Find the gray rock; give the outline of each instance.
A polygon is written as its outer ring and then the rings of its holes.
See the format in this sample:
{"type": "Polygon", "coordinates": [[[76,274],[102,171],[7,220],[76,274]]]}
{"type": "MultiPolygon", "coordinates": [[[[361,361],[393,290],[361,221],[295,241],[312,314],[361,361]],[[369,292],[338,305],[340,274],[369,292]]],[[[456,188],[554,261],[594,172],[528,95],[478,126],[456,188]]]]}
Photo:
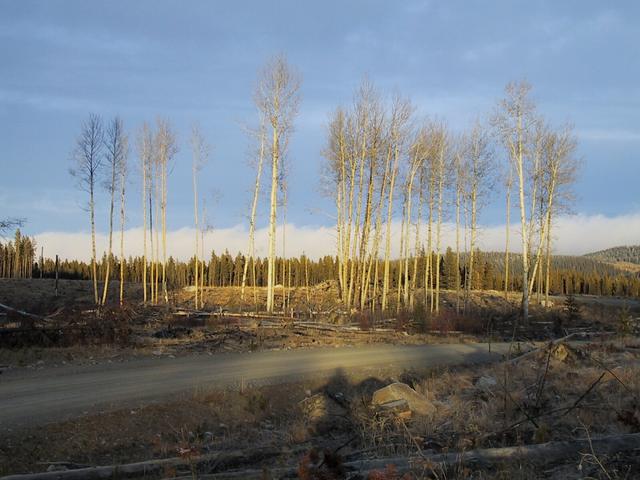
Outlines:
{"type": "Polygon", "coordinates": [[[406,419],[411,418],[412,412],[406,399],[399,399],[382,404],[377,406],[380,412],[396,414],[395,415],[399,417],[406,419]]]}
{"type": "Polygon", "coordinates": [[[476,381],[475,386],[482,390],[489,391],[493,390],[497,385],[497,381],[494,377],[490,376],[482,376],[476,381]]]}
{"type": "Polygon", "coordinates": [[[409,386],[403,383],[395,382],[374,392],[372,400],[372,404],[376,406],[382,406],[391,402],[396,402],[402,400],[406,401],[410,410],[414,413],[420,415],[427,415],[433,413],[435,408],[432,403],[409,386]]]}

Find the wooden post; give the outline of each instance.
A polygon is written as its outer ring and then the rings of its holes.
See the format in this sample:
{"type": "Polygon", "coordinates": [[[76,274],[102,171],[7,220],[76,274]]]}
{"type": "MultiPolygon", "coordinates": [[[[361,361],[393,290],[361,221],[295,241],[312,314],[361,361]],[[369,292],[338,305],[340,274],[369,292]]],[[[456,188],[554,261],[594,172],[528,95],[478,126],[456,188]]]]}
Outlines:
{"type": "Polygon", "coordinates": [[[57,298],[58,294],[58,288],[59,268],[59,258],[57,254],[56,253],[55,266],[55,295],[57,298]]]}

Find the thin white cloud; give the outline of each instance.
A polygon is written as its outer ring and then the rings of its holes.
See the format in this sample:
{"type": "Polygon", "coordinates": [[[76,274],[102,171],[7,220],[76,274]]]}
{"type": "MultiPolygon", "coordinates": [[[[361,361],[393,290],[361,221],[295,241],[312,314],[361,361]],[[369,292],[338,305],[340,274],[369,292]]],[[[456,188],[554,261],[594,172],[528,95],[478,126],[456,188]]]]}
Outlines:
{"type": "MultiPolygon", "coordinates": [[[[618,245],[640,244],[640,212],[613,217],[580,215],[559,217],[554,226],[553,235],[554,243],[553,249],[556,254],[578,255],[618,245]]],[[[298,226],[289,223],[286,227],[286,256],[297,256],[304,253],[313,258],[336,254],[336,235],[334,227],[314,226],[298,226]]],[[[88,260],[90,253],[90,235],[85,232],[44,232],[35,236],[38,245],[44,247],[45,256],[51,257],[57,254],[64,258],[88,260]]],[[[246,251],[248,235],[245,226],[236,226],[214,230],[207,233],[205,239],[205,251],[214,250],[219,253],[229,250],[232,255],[246,251]]],[[[183,260],[192,256],[195,240],[195,232],[191,227],[167,232],[168,254],[183,260]]],[[[485,251],[500,251],[504,249],[505,225],[479,228],[478,247],[485,251]]],[[[125,256],[142,254],[142,231],[139,227],[125,231],[125,256]]],[[[256,254],[264,257],[267,253],[268,237],[267,227],[256,230],[256,254]]],[[[442,237],[442,249],[455,245],[455,226],[449,223],[443,226],[442,237]]],[[[396,255],[399,250],[400,223],[394,222],[392,226],[392,250],[396,255]]],[[[108,238],[103,232],[97,235],[98,252],[105,252],[108,238]]],[[[515,223],[512,228],[514,251],[518,251],[518,227],[515,223]]],[[[277,253],[282,256],[282,229],[278,228],[277,253]]]]}
{"type": "Polygon", "coordinates": [[[464,51],[462,55],[462,60],[469,62],[478,62],[496,59],[504,55],[509,47],[509,43],[501,41],[502,42],[493,42],[477,45],[464,51]]]}
{"type": "Polygon", "coordinates": [[[31,93],[24,91],[12,89],[0,89],[0,104],[13,105],[25,105],[34,108],[46,110],[79,111],[101,111],[105,105],[103,102],[81,98],[77,96],[70,96],[51,94],[47,94],[31,93]]]}
{"type": "Polygon", "coordinates": [[[577,132],[579,138],[586,140],[605,141],[614,141],[635,142],[640,141],[640,131],[635,131],[623,129],[584,129],[577,132]]]}
{"type": "Polygon", "coordinates": [[[54,24],[22,21],[0,25],[0,38],[16,41],[23,41],[25,37],[41,43],[49,47],[53,45],[65,49],[82,49],[88,52],[107,54],[134,56],[142,53],[149,46],[143,38],[127,38],[120,35],[113,35],[104,30],[93,28],[89,31],[78,28],[67,28],[54,24]]]}

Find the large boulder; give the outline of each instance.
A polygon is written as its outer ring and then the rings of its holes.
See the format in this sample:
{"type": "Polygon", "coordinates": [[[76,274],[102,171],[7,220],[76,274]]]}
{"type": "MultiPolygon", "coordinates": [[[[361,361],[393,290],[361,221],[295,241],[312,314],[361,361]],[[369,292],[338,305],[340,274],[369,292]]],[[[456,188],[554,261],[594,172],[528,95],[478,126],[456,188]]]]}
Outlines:
{"type": "Polygon", "coordinates": [[[397,382],[386,386],[374,392],[372,399],[372,405],[384,408],[385,404],[397,405],[402,404],[398,401],[405,401],[412,412],[419,415],[427,415],[432,413],[435,408],[433,404],[423,396],[418,393],[407,384],[397,382]],[[399,402],[394,404],[393,402],[399,402]]]}

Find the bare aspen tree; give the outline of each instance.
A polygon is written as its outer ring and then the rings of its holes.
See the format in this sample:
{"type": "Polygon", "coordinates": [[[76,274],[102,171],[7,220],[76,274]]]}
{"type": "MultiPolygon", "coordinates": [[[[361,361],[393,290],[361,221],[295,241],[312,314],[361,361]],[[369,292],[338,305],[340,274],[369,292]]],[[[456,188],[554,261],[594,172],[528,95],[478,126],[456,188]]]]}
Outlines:
{"type": "Polygon", "coordinates": [[[250,261],[254,280],[253,284],[254,296],[254,302],[257,295],[255,280],[255,229],[257,212],[257,208],[265,153],[265,116],[261,115],[259,131],[257,133],[259,140],[258,159],[256,169],[256,176],[254,184],[253,196],[249,221],[248,257],[243,267],[243,271],[241,291],[241,300],[244,300],[245,290],[249,263],[250,261]]]}
{"type": "Polygon", "coordinates": [[[150,171],[152,163],[152,135],[146,122],[142,127],[138,135],[137,149],[141,164],[142,188],[143,236],[143,263],[142,267],[143,297],[144,304],[146,304],[148,299],[147,286],[147,279],[148,275],[147,270],[148,265],[147,244],[147,233],[148,229],[147,218],[148,206],[147,202],[149,197],[150,187],[149,183],[150,179],[150,171]]]}
{"type": "Polygon", "coordinates": [[[461,144],[463,140],[459,138],[456,142],[458,145],[453,155],[453,166],[455,177],[455,221],[456,225],[455,229],[456,259],[455,267],[456,269],[455,275],[456,289],[456,313],[460,313],[460,288],[461,284],[460,271],[461,262],[460,247],[460,216],[463,199],[463,192],[466,179],[466,175],[463,158],[464,154],[464,149],[461,144]]]}
{"type": "MultiPolygon", "coordinates": [[[[159,194],[157,169],[157,160],[155,154],[150,165],[149,188],[149,222],[151,257],[151,295],[153,304],[157,304],[158,298],[158,258],[159,260],[158,245],[159,245],[157,228],[158,216],[158,200],[159,194]],[[154,214],[156,221],[154,224],[154,214]]],[[[154,154],[156,147],[154,141],[154,154]]]]}
{"type": "Polygon", "coordinates": [[[392,164],[389,177],[389,182],[387,206],[387,215],[385,225],[385,244],[382,300],[381,309],[386,312],[388,306],[388,294],[390,287],[391,230],[393,213],[393,203],[396,181],[399,173],[400,161],[403,154],[408,133],[410,121],[414,109],[409,101],[396,97],[393,103],[391,112],[389,142],[388,148],[392,159],[392,164]]]}
{"type": "Polygon", "coordinates": [[[271,143],[270,147],[271,161],[271,182],[269,228],[269,241],[267,287],[267,311],[272,314],[274,307],[275,267],[276,253],[277,194],[280,175],[281,164],[284,159],[289,136],[293,127],[293,119],[298,111],[300,81],[299,76],[288,64],[284,56],[277,56],[270,60],[261,73],[259,78],[255,96],[255,100],[258,107],[267,120],[271,128],[271,143]]]}
{"type": "Polygon", "coordinates": [[[360,288],[359,297],[361,310],[365,308],[369,285],[369,273],[373,257],[378,253],[371,250],[372,244],[371,240],[373,220],[377,213],[376,207],[378,203],[375,199],[377,193],[384,190],[384,184],[379,182],[380,176],[381,160],[380,155],[383,150],[383,144],[382,131],[384,119],[384,114],[379,95],[377,91],[373,90],[366,107],[369,111],[365,130],[366,140],[363,144],[363,153],[366,163],[366,172],[366,192],[362,234],[360,243],[360,273],[359,278],[360,288]]]}
{"type": "Polygon", "coordinates": [[[22,227],[27,220],[20,218],[0,218],[0,238],[5,238],[4,235],[7,232],[18,227],[22,227]]]}
{"type": "Polygon", "coordinates": [[[563,209],[567,210],[573,199],[571,188],[576,180],[579,164],[575,156],[577,142],[571,126],[565,126],[562,130],[552,136],[547,143],[545,173],[545,183],[548,194],[548,205],[549,213],[547,217],[546,250],[545,306],[549,307],[550,274],[551,268],[551,233],[554,213],[563,209]]]}
{"type": "Polygon", "coordinates": [[[347,278],[349,264],[351,208],[351,201],[354,184],[355,163],[347,160],[346,131],[346,123],[345,112],[339,107],[330,121],[328,129],[329,136],[328,145],[323,154],[329,163],[326,173],[326,180],[329,190],[333,192],[337,212],[336,225],[338,260],[338,283],[340,298],[343,302],[346,300],[347,278]]]}
{"type": "Polygon", "coordinates": [[[417,290],[418,268],[418,263],[419,251],[421,243],[421,235],[422,219],[424,203],[424,191],[422,187],[424,184],[424,169],[425,157],[422,160],[422,168],[420,168],[419,180],[418,209],[416,218],[415,229],[414,254],[413,257],[414,261],[413,266],[413,270],[410,293],[410,307],[413,308],[415,301],[415,297],[417,290]]]}
{"type": "MultiPolygon", "coordinates": [[[[194,270],[194,301],[196,310],[201,307],[201,302],[199,302],[199,291],[200,287],[199,276],[199,239],[200,234],[199,230],[198,213],[198,174],[206,162],[210,152],[210,148],[202,135],[198,125],[192,126],[191,138],[192,160],[192,178],[194,198],[194,221],[195,227],[194,270]]],[[[201,272],[202,277],[205,272],[201,272]]]]}
{"type": "Polygon", "coordinates": [[[577,170],[577,163],[574,156],[577,143],[570,127],[565,127],[560,132],[545,131],[544,135],[539,182],[540,182],[540,227],[539,238],[531,277],[528,287],[530,295],[533,289],[534,280],[537,271],[542,271],[542,252],[546,244],[547,254],[547,276],[550,265],[550,234],[553,212],[561,207],[566,207],[568,202],[571,198],[571,186],[574,181],[577,170]]]}
{"type": "Polygon", "coordinates": [[[166,221],[167,205],[167,185],[168,169],[171,162],[177,151],[176,138],[167,120],[159,118],[157,122],[156,145],[157,160],[159,180],[158,184],[159,188],[159,195],[160,217],[162,236],[162,290],[165,303],[168,303],[168,297],[166,271],[167,255],[166,221]]]}
{"type": "MultiPolygon", "coordinates": [[[[410,244],[409,238],[412,222],[412,201],[414,194],[414,183],[416,176],[421,169],[423,163],[427,155],[426,151],[427,137],[428,134],[424,128],[419,131],[410,148],[408,159],[409,163],[405,183],[405,205],[403,209],[405,213],[405,219],[403,223],[404,228],[402,234],[402,238],[401,242],[405,248],[401,258],[404,260],[404,279],[403,300],[406,306],[409,304],[409,296],[410,282],[409,278],[410,244]]],[[[418,220],[416,220],[416,225],[418,224],[418,220]]]]}
{"type": "Polygon", "coordinates": [[[90,214],[92,258],[91,265],[95,304],[99,305],[100,301],[98,292],[95,220],[95,189],[103,164],[104,158],[102,154],[104,146],[104,132],[101,117],[92,113],[87,120],[83,122],[80,135],[77,139],[73,155],[74,165],[70,171],[71,175],[77,180],[79,188],[89,194],[88,209],[90,214]]]}
{"type": "Polygon", "coordinates": [[[105,160],[105,165],[108,171],[108,177],[105,182],[105,187],[110,197],[109,224],[109,235],[107,257],[103,290],[101,302],[102,306],[106,304],[111,271],[113,244],[113,231],[115,200],[115,196],[118,186],[120,165],[126,153],[126,136],[124,132],[122,120],[117,116],[108,126],[106,131],[105,144],[106,153],[105,160]]]}
{"type": "Polygon", "coordinates": [[[485,203],[489,192],[493,184],[494,156],[489,134],[477,120],[470,132],[464,136],[464,168],[465,174],[464,192],[470,213],[470,243],[467,269],[468,273],[466,284],[467,292],[471,292],[473,279],[477,232],[477,221],[479,210],[485,203]]]}
{"type": "Polygon", "coordinates": [[[436,126],[434,133],[435,138],[434,140],[437,150],[436,170],[437,174],[437,213],[436,236],[436,266],[434,274],[435,276],[435,309],[436,315],[439,311],[440,297],[440,271],[441,249],[441,234],[443,219],[443,199],[444,193],[447,158],[446,158],[449,140],[446,126],[444,124],[436,126]]]}
{"type": "Polygon", "coordinates": [[[365,170],[366,149],[367,135],[367,117],[369,113],[368,105],[373,92],[373,86],[365,79],[361,85],[357,94],[353,112],[354,116],[353,124],[354,128],[354,136],[351,147],[357,167],[357,194],[355,203],[356,209],[354,218],[355,222],[351,252],[351,262],[349,276],[349,286],[347,296],[347,307],[350,308],[354,302],[354,298],[355,294],[358,290],[357,285],[357,276],[360,270],[359,260],[358,246],[362,247],[361,236],[365,170]]]}
{"type": "MultiPolygon", "coordinates": [[[[211,230],[212,228],[207,219],[206,199],[203,196],[202,201],[202,215],[200,231],[200,273],[200,308],[203,308],[205,304],[204,297],[204,288],[205,266],[205,234],[211,230]]],[[[198,287],[197,282],[196,284],[196,290],[198,287]]]]}
{"type": "Polygon", "coordinates": [[[365,79],[357,91],[351,108],[337,110],[330,121],[329,128],[328,144],[323,154],[327,160],[325,177],[328,188],[335,201],[337,214],[336,225],[338,260],[338,282],[341,298],[346,308],[356,307],[363,309],[368,305],[375,310],[378,287],[379,249],[382,236],[383,207],[387,198],[393,160],[393,152],[389,146],[388,121],[386,111],[375,88],[365,79]]]}
{"type": "Polygon", "coordinates": [[[437,149],[437,142],[434,141],[433,127],[430,127],[429,140],[429,151],[427,161],[425,162],[426,172],[424,176],[425,184],[422,188],[426,188],[428,192],[427,199],[428,210],[427,227],[427,243],[424,282],[425,296],[425,300],[429,299],[429,309],[432,314],[435,310],[434,297],[434,286],[435,282],[434,278],[433,255],[433,224],[434,210],[436,202],[436,189],[438,173],[438,165],[437,160],[438,156],[437,149]]]}
{"type": "Polygon", "coordinates": [[[372,248],[369,257],[369,262],[365,283],[365,287],[369,287],[372,268],[374,271],[374,279],[371,305],[371,309],[375,311],[378,300],[379,278],[380,260],[379,256],[380,244],[382,240],[382,222],[386,218],[385,203],[388,199],[388,191],[391,186],[391,178],[393,163],[393,149],[391,148],[390,129],[390,119],[385,109],[381,109],[382,113],[381,120],[377,127],[378,131],[375,140],[375,154],[380,156],[379,162],[381,163],[378,181],[379,185],[377,191],[378,200],[375,209],[375,223],[372,248]]]}
{"type": "Polygon", "coordinates": [[[308,258],[303,251],[304,261],[304,269],[305,285],[306,299],[308,305],[310,302],[309,278],[308,259],[308,258]]]}
{"type": "Polygon", "coordinates": [[[118,165],[118,169],[120,192],[120,280],[119,303],[121,307],[124,302],[124,285],[126,261],[124,251],[124,234],[126,219],[126,210],[125,206],[126,196],[126,185],[128,170],[127,162],[128,164],[129,143],[128,136],[125,134],[122,141],[122,155],[118,165]]]}
{"type": "Polygon", "coordinates": [[[529,240],[530,236],[526,197],[530,186],[529,172],[531,163],[530,141],[533,126],[536,120],[534,116],[534,104],[529,100],[530,85],[524,81],[519,83],[509,83],[505,90],[505,98],[499,102],[498,109],[494,117],[494,121],[515,173],[518,191],[522,244],[522,317],[524,322],[528,324],[529,306],[530,250],[529,240]]]}
{"type": "Polygon", "coordinates": [[[287,191],[286,180],[282,180],[280,183],[281,194],[282,204],[281,202],[282,210],[282,269],[281,273],[282,295],[282,307],[283,315],[286,314],[287,303],[286,288],[287,263],[286,250],[286,213],[287,205],[286,201],[287,191]]]}
{"type": "Polygon", "coordinates": [[[402,282],[405,263],[403,258],[404,254],[406,219],[406,215],[407,203],[405,198],[402,205],[401,223],[400,240],[400,250],[396,283],[396,313],[399,313],[402,307],[402,282]]]}
{"type": "Polygon", "coordinates": [[[505,243],[504,277],[504,295],[506,300],[508,301],[510,266],[510,253],[509,249],[510,245],[510,225],[511,203],[511,192],[513,181],[513,168],[510,161],[508,164],[508,174],[506,182],[506,220],[505,243]]]}

